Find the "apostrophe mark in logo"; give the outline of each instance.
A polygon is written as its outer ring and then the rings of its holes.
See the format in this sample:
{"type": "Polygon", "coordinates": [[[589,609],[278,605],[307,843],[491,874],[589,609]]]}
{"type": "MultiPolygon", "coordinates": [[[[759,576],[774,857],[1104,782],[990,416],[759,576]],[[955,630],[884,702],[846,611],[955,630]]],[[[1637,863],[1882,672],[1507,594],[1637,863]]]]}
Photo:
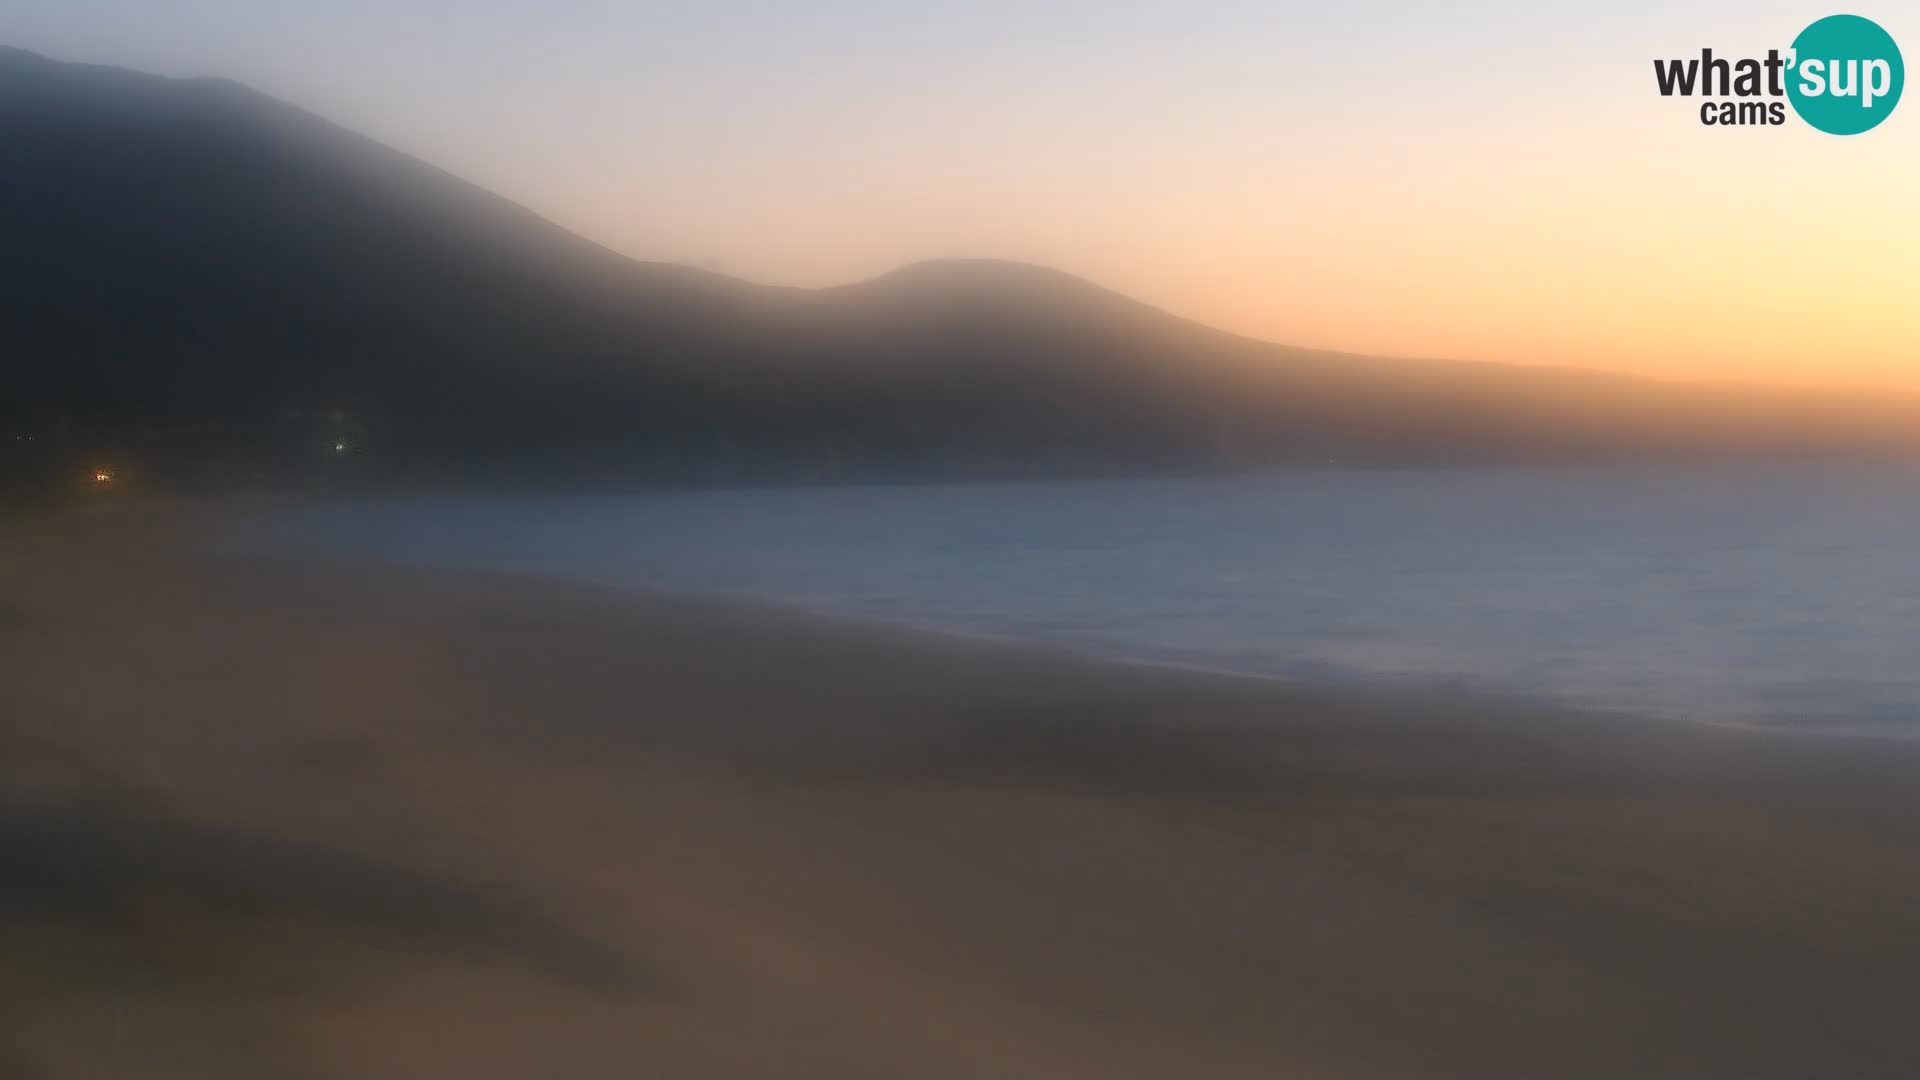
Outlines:
{"type": "Polygon", "coordinates": [[[1904,87],[1904,67],[1899,49],[1889,34],[1875,22],[1856,15],[1834,15],[1819,20],[1804,29],[1793,43],[1787,92],[1792,107],[1807,123],[1824,132],[1841,135],[1860,134],[1880,124],[1896,107],[1904,87]]]}

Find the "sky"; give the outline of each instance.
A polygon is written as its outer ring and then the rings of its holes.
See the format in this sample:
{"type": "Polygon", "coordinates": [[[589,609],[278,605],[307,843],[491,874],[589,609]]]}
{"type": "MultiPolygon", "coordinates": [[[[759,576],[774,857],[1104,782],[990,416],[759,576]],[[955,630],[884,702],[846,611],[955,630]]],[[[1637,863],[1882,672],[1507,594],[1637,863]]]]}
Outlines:
{"type": "Polygon", "coordinates": [[[1790,116],[1785,127],[1705,128],[1695,101],[1658,95],[1652,61],[1698,55],[1765,56],[1817,18],[1845,9],[1874,19],[1920,60],[1920,4],[1875,0],[1850,9],[1777,2],[1553,4],[1346,0],[1321,5],[968,0],[835,3],[368,0],[9,0],[0,7],[0,42],[71,60],[239,79],[522,202],[555,222],[636,258],[684,262],[771,284],[819,285],[858,280],[922,258],[1003,257],[1056,266],[1199,321],[1269,340],[1371,353],[1573,365],[1671,376],[1920,387],[1920,99],[1863,136],[1826,136],[1790,116]]]}

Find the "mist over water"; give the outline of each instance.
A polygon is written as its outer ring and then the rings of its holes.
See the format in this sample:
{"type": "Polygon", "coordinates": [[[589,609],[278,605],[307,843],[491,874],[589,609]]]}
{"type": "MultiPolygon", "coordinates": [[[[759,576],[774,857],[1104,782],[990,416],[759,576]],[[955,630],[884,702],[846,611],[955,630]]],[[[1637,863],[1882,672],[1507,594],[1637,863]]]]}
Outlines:
{"type": "Polygon", "coordinates": [[[1532,696],[1587,707],[1707,721],[1920,734],[1920,467],[1889,466],[1734,466],[1292,472],[1260,475],[1021,485],[884,486],[572,497],[391,499],[342,503],[275,515],[258,523],[249,542],[341,556],[548,574],[620,586],[762,600],[840,615],[1045,643],[1103,656],[1179,663],[1322,682],[1452,687],[1532,696]]]}

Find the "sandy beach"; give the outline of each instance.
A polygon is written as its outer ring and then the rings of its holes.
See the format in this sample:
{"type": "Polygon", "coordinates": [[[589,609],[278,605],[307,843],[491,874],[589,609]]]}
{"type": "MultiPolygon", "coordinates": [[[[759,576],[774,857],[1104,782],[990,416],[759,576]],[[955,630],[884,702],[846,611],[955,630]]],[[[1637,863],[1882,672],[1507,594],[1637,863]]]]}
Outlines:
{"type": "Polygon", "coordinates": [[[1522,704],[1326,690],[1115,664],[729,605],[491,576],[214,556],[201,543],[224,511],[106,506],[6,519],[0,558],[0,1075],[21,1076],[1650,1077],[1913,1076],[1920,1056],[1920,744],[1727,730],[1565,713],[1522,704]]]}

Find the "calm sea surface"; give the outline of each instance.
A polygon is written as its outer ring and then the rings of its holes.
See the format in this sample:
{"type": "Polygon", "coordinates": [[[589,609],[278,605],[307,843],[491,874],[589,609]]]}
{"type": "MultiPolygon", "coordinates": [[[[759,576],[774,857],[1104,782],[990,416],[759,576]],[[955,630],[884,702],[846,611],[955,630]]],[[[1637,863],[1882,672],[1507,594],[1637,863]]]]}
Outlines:
{"type": "Polygon", "coordinates": [[[1252,476],[1031,485],[888,486],[541,498],[442,498],[340,502],[263,519],[248,542],[351,557],[541,573],[616,585],[764,600],[835,614],[1045,643],[1094,654],[1329,682],[1465,687],[1683,719],[1920,734],[1920,468],[1883,466],[1300,471],[1252,476]]]}

